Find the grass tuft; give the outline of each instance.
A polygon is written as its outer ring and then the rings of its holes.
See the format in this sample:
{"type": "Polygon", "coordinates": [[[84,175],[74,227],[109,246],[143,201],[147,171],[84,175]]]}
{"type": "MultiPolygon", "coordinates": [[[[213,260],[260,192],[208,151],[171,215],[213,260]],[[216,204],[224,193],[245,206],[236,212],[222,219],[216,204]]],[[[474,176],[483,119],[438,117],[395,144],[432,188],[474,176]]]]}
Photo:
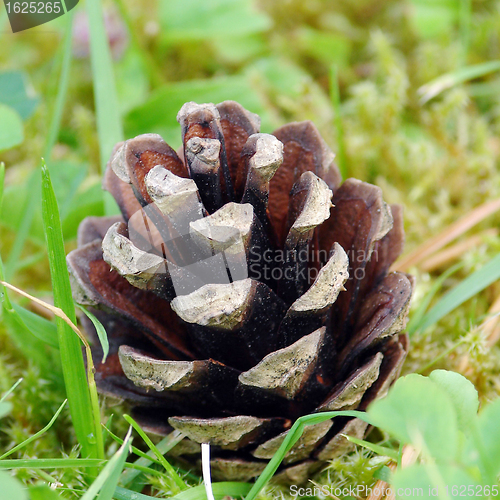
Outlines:
{"type": "Polygon", "coordinates": [[[5,453],[0,456],[0,460],[2,460],[21,449],[26,446],[33,441],[37,439],[50,429],[63,409],[66,404],[67,400],[65,400],[61,405],[55,414],[46,426],[32,436],[21,443],[15,446],[5,453]]]}
{"type": "MultiPolygon", "coordinates": [[[[80,341],[71,328],[62,318],[56,318],[63,374],[67,393],[71,416],[77,437],[82,447],[82,454],[86,457],[103,458],[104,454],[99,409],[96,405],[96,395],[92,400],[87,381],[80,341]]],[[[65,252],[61,225],[57,203],[50,179],[48,167],[43,162],[42,171],[42,210],[54,296],[54,304],[64,312],[72,323],[76,323],[75,311],[66,263],[65,252]]]]}
{"type": "Polygon", "coordinates": [[[155,455],[158,460],[168,473],[175,483],[180,491],[186,490],[187,486],[186,484],[178,474],[171,464],[167,461],[163,455],[153,443],[151,440],[140,427],[134,419],[128,415],[123,415],[124,419],[132,426],[144,441],[146,444],[155,455]]]}
{"type": "Polygon", "coordinates": [[[427,313],[422,319],[419,329],[423,332],[442,318],[469,299],[473,297],[490,285],[500,280],[500,253],[484,266],[469,276],[458,285],[446,293],[427,313]]]}
{"type": "MultiPolygon", "coordinates": [[[[90,31],[90,50],[95,108],[97,120],[97,131],[99,139],[100,165],[103,173],[114,146],[124,140],[123,129],[115,83],[112,58],[103,19],[101,0],[87,0],[87,9],[90,31]]],[[[118,213],[116,204],[110,195],[105,191],[104,196],[106,211],[108,215],[118,213]]]]}

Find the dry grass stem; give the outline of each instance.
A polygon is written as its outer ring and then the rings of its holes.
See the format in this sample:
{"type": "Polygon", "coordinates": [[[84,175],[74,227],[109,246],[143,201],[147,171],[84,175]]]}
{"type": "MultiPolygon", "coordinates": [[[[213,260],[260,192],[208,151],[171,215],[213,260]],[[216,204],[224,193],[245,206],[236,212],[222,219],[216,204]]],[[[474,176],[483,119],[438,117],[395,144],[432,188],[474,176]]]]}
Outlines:
{"type": "Polygon", "coordinates": [[[55,314],[44,306],[32,301],[29,308],[34,313],[38,315],[43,317],[51,322],[54,318],[55,314]]]}
{"type": "Polygon", "coordinates": [[[402,468],[405,468],[414,464],[419,456],[419,452],[413,447],[409,445],[406,445],[403,450],[402,461],[401,459],[402,464],[402,468]]]}
{"type": "Polygon", "coordinates": [[[21,295],[27,298],[43,308],[44,308],[50,311],[56,316],[64,320],[72,329],[78,336],[82,342],[86,346],[90,347],[87,341],[84,336],[77,327],[68,317],[63,310],[39,299],[16,287],[4,281],[0,281],[0,284],[21,295]]]}
{"type": "MultiPolygon", "coordinates": [[[[371,493],[366,500],[380,500],[384,498],[387,500],[395,500],[395,495],[389,484],[384,481],[379,480],[372,489],[371,493]]],[[[403,453],[401,461],[402,469],[411,465],[418,459],[418,451],[410,445],[406,445],[403,450],[403,453]]],[[[396,463],[392,462],[387,466],[394,472],[397,467],[396,463]]]]}
{"type": "MultiPolygon", "coordinates": [[[[388,498],[388,496],[386,497],[388,489],[391,487],[386,481],[378,480],[375,484],[370,494],[366,500],[380,500],[384,498],[388,498]]],[[[393,462],[387,466],[394,472],[398,466],[393,462]]],[[[390,497],[390,492],[389,495],[390,497]]]]}
{"type": "Polygon", "coordinates": [[[480,326],[480,328],[484,333],[486,337],[488,347],[491,347],[497,343],[500,338],[500,295],[493,303],[488,311],[488,316],[483,322],[480,326]]]}
{"type": "Polygon", "coordinates": [[[460,257],[466,252],[474,248],[483,243],[484,239],[488,237],[493,237],[499,234],[497,228],[491,228],[457,243],[455,245],[436,253],[425,260],[419,266],[422,271],[431,272],[437,269],[450,265],[452,261],[453,261],[460,257]]]}
{"type": "Polygon", "coordinates": [[[84,345],[86,354],[87,377],[89,385],[95,386],[94,373],[94,366],[90,346],[86,338],[74,323],[67,316],[62,309],[47,303],[8,283],[0,280],[0,282],[3,286],[27,298],[42,307],[52,312],[56,316],[60,318],[67,323],[80,339],[84,345]]]}
{"type": "Polygon", "coordinates": [[[500,199],[487,202],[481,205],[468,214],[449,226],[443,231],[415,249],[406,256],[399,260],[392,266],[391,270],[405,271],[412,267],[420,263],[434,254],[451,242],[485,219],[500,209],[500,199]]]}

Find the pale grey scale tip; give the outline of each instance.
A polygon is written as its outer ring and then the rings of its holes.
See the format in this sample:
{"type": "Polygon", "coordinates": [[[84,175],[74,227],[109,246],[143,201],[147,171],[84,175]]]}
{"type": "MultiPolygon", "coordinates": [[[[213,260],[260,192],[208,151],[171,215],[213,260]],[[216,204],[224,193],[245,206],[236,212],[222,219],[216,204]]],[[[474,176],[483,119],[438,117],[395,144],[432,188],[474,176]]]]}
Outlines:
{"type": "Polygon", "coordinates": [[[369,424],[355,417],[347,422],[343,428],[327,443],[323,447],[317,455],[318,460],[331,460],[340,456],[346,453],[351,449],[355,447],[354,443],[350,442],[345,436],[351,436],[362,440],[369,424]]]}
{"type": "Polygon", "coordinates": [[[303,313],[309,311],[320,311],[332,305],[336,300],[340,292],[345,290],[344,285],[349,276],[349,260],[347,255],[343,248],[335,242],[332,253],[328,261],[320,270],[314,282],[308,290],[291,305],[290,312],[303,313]]]}
{"type": "MultiPolygon", "coordinates": [[[[122,345],[119,349],[119,360],[126,377],[133,382],[136,386],[148,389],[153,389],[157,391],[172,390],[176,391],[190,389],[196,380],[197,376],[201,375],[199,367],[197,371],[194,361],[179,361],[159,360],[143,354],[128,346],[122,345]]],[[[206,372],[206,369],[201,368],[201,372],[206,372]]]]}
{"type": "Polygon", "coordinates": [[[221,148],[221,143],[218,139],[214,139],[195,137],[193,137],[186,142],[186,151],[188,158],[191,156],[195,157],[205,164],[216,167],[219,161],[219,157],[221,148]]]}
{"type": "Polygon", "coordinates": [[[164,259],[156,255],[145,252],[136,247],[127,237],[120,233],[120,229],[125,223],[119,222],[112,225],[108,230],[102,242],[103,258],[110,266],[134,285],[140,288],[146,288],[147,284],[164,263],[164,259]]]}
{"type": "Polygon", "coordinates": [[[135,154],[149,149],[154,150],[163,150],[168,147],[162,137],[159,134],[151,133],[139,135],[126,141],[117,149],[112,158],[110,164],[112,170],[120,179],[128,184],[132,184],[132,180],[129,172],[131,167],[130,162],[131,159],[135,161],[135,154]]]}
{"type": "Polygon", "coordinates": [[[255,152],[250,159],[249,164],[250,168],[254,170],[268,182],[274,175],[283,162],[283,157],[284,145],[274,136],[269,134],[259,133],[249,137],[248,141],[255,141],[255,152]]]}
{"type": "Polygon", "coordinates": [[[380,368],[383,358],[383,354],[379,351],[376,355],[351,375],[343,387],[325,401],[317,410],[321,412],[326,411],[349,410],[357,408],[367,390],[372,386],[379,376],[380,368]]]}
{"type": "MultiPolygon", "coordinates": [[[[333,424],[332,420],[327,420],[323,422],[305,427],[302,435],[286,455],[284,461],[285,464],[293,463],[306,458],[310,455],[317,445],[320,440],[328,433],[333,424]]],[[[279,448],[289,431],[286,431],[258,446],[251,454],[257,458],[264,459],[271,459],[279,448]]]]}
{"type": "Polygon", "coordinates": [[[259,475],[265,468],[266,464],[262,462],[250,461],[239,459],[213,458],[210,462],[213,478],[217,480],[234,481],[247,481],[259,475]]]}
{"type": "Polygon", "coordinates": [[[126,160],[126,143],[123,143],[118,149],[111,160],[110,164],[111,168],[118,178],[128,184],[131,184],[131,181],[126,160]]]}
{"type": "Polygon", "coordinates": [[[248,313],[248,309],[251,305],[255,287],[253,281],[249,278],[226,284],[207,284],[189,294],[175,297],[170,304],[172,308],[180,318],[189,323],[229,330],[234,330],[243,324],[248,313]]]}
{"type": "Polygon", "coordinates": [[[221,418],[211,418],[207,419],[191,417],[170,417],[168,420],[170,425],[184,434],[190,439],[200,444],[205,443],[230,449],[236,449],[253,435],[271,422],[271,419],[266,419],[243,415],[221,418]]]}
{"type": "Polygon", "coordinates": [[[179,177],[158,164],[147,173],[145,180],[146,189],[155,204],[164,215],[169,215],[179,210],[188,211],[194,216],[196,214],[202,218],[203,208],[199,197],[197,185],[193,179],[179,177]]]}
{"type": "Polygon", "coordinates": [[[147,189],[157,196],[170,196],[183,193],[185,192],[190,193],[199,191],[196,184],[192,179],[180,177],[172,173],[172,172],[160,165],[157,165],[149,171],[145,178],[145,181],[147,189]]]}
{"type": "Polygon", "coordinates": [[[318,360],[320,351],[323,345],[325,333],[325,326],[308,335],[304,336],[291,345],[273,352],[264,357],[258,364],[249,370],[239,375],[239,381],[242,386],[277,394],[290,400],[294,398],[312,373],[318,360]]]}
{"type": "Polygon", "coordinates": [[[218,110],[213,103],[207,103],[199,104],[192,101],[184,104],[179,111],[177,115],[177,121],[182,125],[188,117],[190,115],[197,112],[205,111],[212,115],[216,120],[220,120],[220,115],[218,110]]]}
{"type": "Polygon", "coordinates": [[[385,202],[382,202],[381,215],[381,219],[378,231],[374,237],[374,240],[377,241],[381,239],[392,229],[394,222],[391,209],[389,205],[385,202]]]}
{"type": "Polygon", "coordinates": [[[204,247],[209,247],[215,250],[225,250],[234,245],[235,252],[243,251],[249,241],[254,221],[253,205],[229,202],[215,212],[213,214],[190,223],[190,232],[195,240],[204,247]]]}
{"type": "Polygon", "coordinates": [[[307,196],[302,210],[293,224],[291,230],[299,233],[308,231],[313,228],[321,224],[330,217],[330,208],[333,206],[331,201],[333,196],[333,193],[326,183],[312,172],[308,171],[303,173],[296,186],[305,186],[308,190],[307,196]]]}

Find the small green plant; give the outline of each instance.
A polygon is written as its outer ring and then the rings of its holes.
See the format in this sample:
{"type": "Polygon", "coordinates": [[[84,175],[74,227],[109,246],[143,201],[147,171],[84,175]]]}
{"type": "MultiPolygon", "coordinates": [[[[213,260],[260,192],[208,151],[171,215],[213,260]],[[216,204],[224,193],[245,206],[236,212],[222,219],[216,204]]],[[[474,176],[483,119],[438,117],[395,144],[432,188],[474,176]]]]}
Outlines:
{"type": "Polygon", "coordinates": [[[459,497],[465,490],[469,496],[493,498],[499,495],[498,482],[500,471],[500,432],[498,425],[500,414],[500,405],[498,400],[485,406],[478,415],[479,400],[477,392],[472,384],[464,377],[456,373],[437,369],[427,377],[411,374],[398,380],[385,399],[374,403],[367,411],[372,423],[404,444],[409,444],[419,451],[420,459],[417,463],[408,467],[399,467],[396,473],[389,480],[394,489],[415,488],[424,492],[422,498],[436,497],[443,499],[459,497]]]}

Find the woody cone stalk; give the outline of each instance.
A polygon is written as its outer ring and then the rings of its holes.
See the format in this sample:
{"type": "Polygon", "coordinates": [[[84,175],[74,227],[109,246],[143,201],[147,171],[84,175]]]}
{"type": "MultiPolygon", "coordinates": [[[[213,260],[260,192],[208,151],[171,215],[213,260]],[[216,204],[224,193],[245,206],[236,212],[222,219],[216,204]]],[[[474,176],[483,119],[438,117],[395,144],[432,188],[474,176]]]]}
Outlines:
{"type": "MultiPolygon", "coordinates": [[[[67,256],[76,301],[92,308],[106,328],[111,350],[105,364],[97,363],[96,380],[101,393],[130,401],[135,417],[146,430],[162,435],[177,429],[187,436],[173,451],[195,464],[199,459],[199,443],[212,444],[212,473],[217,479],[246,480],[259,474],[281,443],[294,420],[302,415],[331,410],[364,409],[376,398],[383,396],[399,373],[409,345],[404,331],[412,288],[412,277],[388,270],[402,250],[404,236],[401,207],[385,205],[379,188],[352,178],[342,182],[333,155],[311,122],[290,123],[269,134],[259,133],[260,118],[231,100],[216,105],[185,103],[178,115],[184,147],[177,153],[156,134],[146,134],[117,145],[105,173],[104,188],[114,196],[121,210],[121,217],[86,218],[79,227],[78,248],[67,256]]],[[[346,452],[350,444],[341,434],[363,437],[368,427],[361,420],[345,418],[310,426],[286,457],[277,477],[287,482],[302,482],[328,460],[346,452]]],[[[94,344],[95,361],[100,359],[95,331],[88,323],[85,328],[94,344]]]]}

